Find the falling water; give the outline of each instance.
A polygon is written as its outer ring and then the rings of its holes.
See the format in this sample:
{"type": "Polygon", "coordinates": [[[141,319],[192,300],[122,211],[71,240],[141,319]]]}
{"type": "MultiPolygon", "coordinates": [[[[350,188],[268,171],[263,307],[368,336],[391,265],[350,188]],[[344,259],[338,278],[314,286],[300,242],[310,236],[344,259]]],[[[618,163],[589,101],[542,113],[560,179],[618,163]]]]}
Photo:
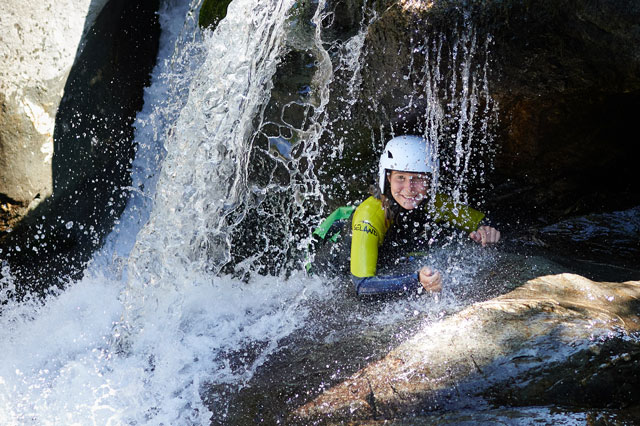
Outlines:
{"type": "MultiPolygon", "coordinates": [[[[247,284],[216,273],[229,258],[230,235],[235,221],[229,216],[239,210],[247,191],[246,172],[252,121],[267,100],[292,2],[234,1],[215,32],[198,37],[193,17],[197,15],[197,4],[167,1],[162,10],[163,37],[160,56],[151,87],[145,93],[145,107],[135,122],[138,152],[133,171],[132,198],[117,227],[81,281],[41,303],[35,299],[8,306],[3,312],[2,341],[6,343],[0,375],[0,416],[4,423],[63,424],[73,423],[120,424],[206,424],[214,409],[219,417],[225,409],[205,400],[206,383],[244,383],[284,337],[304,324],[307,302],[330,291],[318,280],[257,277],[247,284]]],[[[13,285],[7,271],[3,271],[3,289],[13,285]]]]}
{"type": "Polygon", "coordinates": [[[416,75],[404,77],[414,81],[415,95],[411,96],[404,109],[411,110],[415,103],[426,103],[422,130],[424,134],[436,147],[434,154],[440,158],[445,180],[440,182],[458,204],[470,204],[469,189],[485,183],[484,172],[490,169],[493,150],[493,128],[497,121],[497,108],[489,93],[488,73],[492,35],[486,35],[481,40],[466,14],[462,23],[449,34],[439,33],[427,35],[424,40],[415,41],[414,56],[424,56],[422,69],[410,71],[416,75]]]}
{"type": "MultiPolygon", "coordinates": [[[[304,345],[330,344],[340,337],[351,340],[377,333],[384,327],[437,318],[458,309],[480,264],[491,265],[492,256],[460,245],[436,252],[428,260],[452,277],[441,301],[415,297],[374,306],[360,305],[349,292],[347,283],[306,276],[300,267],[311,229],[326,212],[334,183],[318,163],[342,156],[348,140],[330,103],[340,104],[347,117],[359,98],[366,30],[379,16],[364,6],[359,26],[347,39],[327,41],[325,30],[331,17],[324,1],[297,3],[292,0],[234,0],[215,31],[199,32],[195,22],[199,2],[166,0],[161,11],[163,33],[158,64],[145,95],[145,107],[136,120],[137,157],[133,165],[132,197],[119,223],[82,278],[56,297],[8,304],[1,319],[0,335],[5,347],[0,358],[0,419],[7,424],[207,424],[212,418],[224,423],[230,395],[250,386],[252,378],[271,355],[304,345]],[[271,89],[285,83],[277,74],[288,66],[287,55],[306,60],[306,81],[284,99],[275,99],[271,89]],[[347,88],[338,94],[331,91],[335,84],[347,88]]],[[[411,71],[419,94],[428,98],[424,132],[445,152],[454,151],[449,167],[459,179],[450,187],[458,202],[467,202],[465,188],[473,174],[472,153],[477,143],[489,147],[491,109],[486,76],[488,41],[479,41],[471,28],[465,27],[453,44],[439,37],[422,41],[413,54],[424,62],[424,68],[411,71]],[[439,65],[445,49],[455,73],[446,77],[439,65]]],[[[368,347],[368,354],[350,355],[352,365],[362,362],[403,333],[368,347]]],[[[371,139],[371,149],[379,149],[384,141],[376,136],[371,139]]],[[[5,269],[2,288],[11,288],[12,280],[5,269]]]]}

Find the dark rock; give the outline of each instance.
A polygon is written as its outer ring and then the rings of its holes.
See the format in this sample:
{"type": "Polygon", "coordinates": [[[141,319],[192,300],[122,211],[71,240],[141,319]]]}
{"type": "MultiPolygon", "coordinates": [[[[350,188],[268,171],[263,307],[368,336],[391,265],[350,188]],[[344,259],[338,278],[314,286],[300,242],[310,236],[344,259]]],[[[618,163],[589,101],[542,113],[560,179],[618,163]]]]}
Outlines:
{"type": "MultiPolygon", "coordinates": [[[[511,220],[536,221],[541,215],[549,222],[573,214],[625,209],[640,203],[640,189],[634,184],[635,140],[634,117],[640,106],[640,5],[633,1],[577,1],[509,2],[497,1],[473,3],[452,0],[429,3],[399,1],[386,8],[368,30],[361,93],[346,120],[333,122],[332,129],[347,131],[351,146],[346,149],[342,164],[335,166],[361,172],[360,164],[376,164],[376,156],[389,134],[425,130],[428,106],[424,80],[425,46],[436,42],[442,45],[440,64],[430,63],[431,67],[440,67],[443,86],[452,84],[451,73],[460,65],[454,61],[455,43],[465,34],[471,34],[477,40],[475,67],[488,60],[487,82],[492,99],[497,102],[498,120],[492,123],[494,146],[474,157],[472,163],[489,163],[495,151],[494,167],[482,182],[482,172],[490,170],[486,166],[470,173],[469,191],[491,191],[482,200],[492,212],[502,212],[511,220]],[[483,44],[490,39],[488,57],[483,52],[483,44]],[[380,139],[377,146],[371,144],[371,138],[380,139]]],[[[345,106],[333,101],[329,108],[339,117],[345,106]]],[[[441,149],[446,158],[451,149],[443,136],[441,149]]],[[[340,93],[345,88],[337,81],[334,93],[340,93]]],[[[457,61],[464,54],[459,43],[457,61]]]]}
{"type": "Polygon", "coordinates": [[[231,0],[205,0],[200,9],[198,23],[201,28],[205,28],[214,29],[218,22],[226,16],[228,6],[231,2],[231,0]]]}
{"type": "Polygon", "coordinates": [[[543,245],[550,251],[574,260],[582,260],[586,262],[597,262],[615,265],[620,269],[635,270],[634,277],[640,275],[640,206],[629,210],[575,217],[541,228],[537,234],[538,242],[543,245]]]}
{"type": "MultiPolygon", "coordinates": [[[[569,357],[561,362],[542,365],[515,379],[489,388],[484,395],[492,403],[499,406],[513,406],[558,405],[597,408],[625,408],[631,406],[637,406],[640,402],[640,395],[636,390],[640,380],[640,373],[637,368],[640,363],[640,346],[639,342],[616,336],[594,345],[569,357]]],[[[524,357],[514,361],[518,363],[536,362],[530,358],[524,357]]]]}
{"type": "Polygon", "coordinates": [[[120,215],[126,203],[130,181],[130,165],[135,151],[132,124],[143,103],[143,89],[149,82],[149,76],[155,63],[160,29],[157,14],[159,0],[132,3],[125,0],[112,0],[103,9],[86,38],[84,48],[71,70],[57,115],[54,134],[53,183],[53,196],[42,203],[11,232],[2,239],[2,257],[8,261],[19,282],[17,291],[43,290],[66,279],[79,277],[92,252],[100,245],[120,215]]]}

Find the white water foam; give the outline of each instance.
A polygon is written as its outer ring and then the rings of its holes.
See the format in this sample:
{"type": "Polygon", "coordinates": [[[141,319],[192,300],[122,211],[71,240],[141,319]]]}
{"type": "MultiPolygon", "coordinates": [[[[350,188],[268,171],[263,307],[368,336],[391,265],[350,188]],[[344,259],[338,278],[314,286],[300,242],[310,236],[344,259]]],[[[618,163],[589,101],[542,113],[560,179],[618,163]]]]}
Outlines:
{"type": "MultiPolygon", "coordinates": [[[[118,353],[112,344],[114,325],[123,313],[117,284],[104,278],[86,278],[58,296],[14,306],[3,313],[0,338],[5,343],[0,359],[0,418],[4,424],[206,424],[211,414],[203,402],[202,385],[209,383],[241,383],[251,377],[255,370],[277,346],[277,342],[299,328],[314,298],[327,293],[322,283],[297,276],[287,280],[265,277],[253,280],[249,285],[222,277],[207,285],[186,287],[180,297],[181,302],[169,316],[164,309],[148,316],[126,355],[118,353]],[[234,366],[226,353],[253,350],[246,345],[260,343],[260,352],[247,361],[239,354],[240,367],[234,366]]],[[[164,302],[177,300],[178,294],[161,295],[164,302]]]]}

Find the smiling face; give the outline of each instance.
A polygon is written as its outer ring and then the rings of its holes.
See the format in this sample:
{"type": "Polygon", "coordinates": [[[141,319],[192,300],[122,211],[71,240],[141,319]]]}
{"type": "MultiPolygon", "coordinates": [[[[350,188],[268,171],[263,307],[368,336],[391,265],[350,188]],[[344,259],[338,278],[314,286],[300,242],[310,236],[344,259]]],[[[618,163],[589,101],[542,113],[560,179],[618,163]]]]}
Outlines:
{"type": "Polygon", "coordinates": [[[391,193],[396,202],[402,207],[407,210],[411,210],[417,207],[422,200],[426,198],[430,183],[430,174],[398,171],[392,171],[388,176],[391,193]]]}

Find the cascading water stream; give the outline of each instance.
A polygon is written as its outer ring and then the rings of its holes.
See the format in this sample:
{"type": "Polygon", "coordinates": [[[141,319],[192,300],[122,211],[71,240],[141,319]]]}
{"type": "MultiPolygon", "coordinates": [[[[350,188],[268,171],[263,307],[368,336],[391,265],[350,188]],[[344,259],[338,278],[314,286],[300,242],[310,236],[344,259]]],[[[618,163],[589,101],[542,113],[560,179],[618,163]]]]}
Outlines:
{"type": "Polygon", "coordinates": [[[291,4],[276,2],[263,2],[257,7],[250,2],[235,1],[229,7],[227,18],[220,23],[215,33],[205,37],[206,58],[192,84],[188,100],[176,124],[176,130],[165,144],[167,152],[159,180],[151,218],[141,233],[129,263],[136,269],[141,282],[157,281],[159,276],[173,280],[173,266],[167,271],[166,264],[181,265],[185,269],[177,273],[217,271],[228,261],[230,224],[226,223],[227,215],[242,203],[247,189],[246,173],[250,147],[248,143],[252,119],[268,97],[271,77],[275,71],[286,14],[291,4]],[[163,251],[151,250],[159,241],[163,251]]]}
{"type": "Polygon", "coordinates": [[[453,31],[454,35],[436,34],[423,40],[415,41],[414,55],[424,55],[422,70],[409,70],[420,78],[413,78],[416,95],[409,98],[406,107],[398,111],[410,110],[415,104],[426,103],[427,107],[423,119],[423,134],[436,145],[435,154],[439,156],[443,163],[445,176],[436,176],[436,181],[442,177],[446,179],[442,183],[458,204],[469,204],[469,187],[476,183],[483,183],[485,170],[490,164],[474,164],[472,159],[479,158],[484,162],[492,160],[492,129],[496,121],[494,101],[490,98],[487,75],[489,63],[491,36],[487,36],[484,42],[478,41],[478,37],[474,28],[466,15],[462,26],[453,31]]]}
{"type": "Polygon", "coordinates": [[[11,349],[3,352],[0,385],[0,417],[5,423],[64,424],[72,423],[121,424],[207,424],[212,400],[205,405],[204,383],[243,383],[287,335],[304,323],[306,299],[327,291],[320,281],[305,279],[289,283],[273,278],[255,278],[248,284],[214,274],[228,258],[228,236],[234,226],[225,217],[244,202],[251,122],[269,95],[270,79],[275,71],[290,2],[234,1],[215,33],[205,35],[204,40],[188,40],[196,31],[193,20],[198,5],[167,1],[162,13],[164,43],[152,87],[147,90],[144,110],[137,119],[136,141],[139,147],[134,169],[133,197],[118,226],[83,278],[58,296],[11,305],[2,312],[2,339],[11,349]],[[169,16],[187,16],[187,23],[180,34],[181,20],[169,20],[169,16]],[[171,46],[178,39],[175,53],[171,46]]]}

